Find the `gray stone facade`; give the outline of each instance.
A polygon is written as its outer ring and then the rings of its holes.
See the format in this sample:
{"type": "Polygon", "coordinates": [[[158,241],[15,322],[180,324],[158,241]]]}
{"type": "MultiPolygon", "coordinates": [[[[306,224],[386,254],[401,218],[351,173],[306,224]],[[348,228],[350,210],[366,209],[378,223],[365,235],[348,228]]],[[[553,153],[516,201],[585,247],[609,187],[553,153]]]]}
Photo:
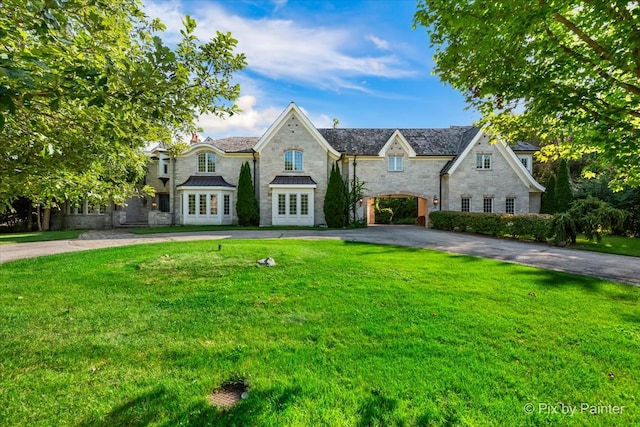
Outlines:
{"type": "Polygon", "coordinates": [[[68,225],[79,226],[94,224],[93,228],[103,228],[133,221],[146,221],[151,226],[175,224],[237,224],[235,207],[238,178],[242,163],[249,162],[259,203],[261,225],[286,224],[324,225],[323,202],[332,165],[337,165],[350,186],[355,179],[365,184],[363,198],[357,206],[357,217],[371,222],[374,197],[417,197],[419,216],[426,218],[430,210],[462,210],[463,197],[470,211],[482,212],[490,202],[492,212],[505,212],[508,205],[518,214],[539,212],[541,193],[545,190],[530,175],[532,155],[538,148],[522,143],[513,148],[499,142],[492,145],[480,129],[468,126],[439,129],[317,129],[293,102],[284,111],[262,137],[194,140],[186,152],[172,160],[160,144],[149,151],[150,161],[145,183],[156,189],[155,197],[133,200],[127,207],[109,211],[104,217],[102,226],[93,218],[73,218],[68,225]],[[215,170],[198,171],[198,156],[204,152],[215,156],[215,170]]]}

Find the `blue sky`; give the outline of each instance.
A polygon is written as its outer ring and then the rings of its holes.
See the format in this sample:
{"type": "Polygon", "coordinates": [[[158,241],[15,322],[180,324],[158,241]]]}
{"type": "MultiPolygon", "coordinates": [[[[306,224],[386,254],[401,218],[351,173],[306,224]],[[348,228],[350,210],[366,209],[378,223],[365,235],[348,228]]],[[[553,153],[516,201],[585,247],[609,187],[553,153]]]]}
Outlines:
{"type": "Polygon", "coordinates": [[[242,0],[144,0],[146,13],[151,17],[159,17],[167,25],[166,42],[177,41],[183,15],[190,14],[199,23],[195,35],[204,40],[213,37],[216,31],[230,31],[238,41],[237,51],[245,53],[249,65],[235,77],[242,89],[238,104],[244,112],[224,120],[209,116],[201,117],[199,124],[203,129],[202,135],[217,138],[229,136],[260,136],[292,100],[297,103],[317,127],[332,127],[333,117],[339,119],[339,127],[378,128],[447,127],[451,125],[469,125],[480,117],[477,112],[468,110],[461,95],[431,74],[433,63],[429,40],[422,26],[412,31],[412,22],[416,7],[416,0],[318,1],[282,0],[264,1],[242,0]]]}

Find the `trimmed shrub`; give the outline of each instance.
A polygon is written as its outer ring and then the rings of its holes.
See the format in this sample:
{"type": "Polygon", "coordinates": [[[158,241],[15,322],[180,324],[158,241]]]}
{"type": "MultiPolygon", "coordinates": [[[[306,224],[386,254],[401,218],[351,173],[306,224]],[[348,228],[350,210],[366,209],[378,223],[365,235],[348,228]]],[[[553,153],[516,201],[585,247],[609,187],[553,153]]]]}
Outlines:
{"type": "Polygon", "coordinates": [[[259,225],[259,209],[253,185],[249,163],[245,162],[241,167],[237,190],[236,212],[238,217],[238,224],[242,226],[255,226],[259,225]]]}
{"type": "Polygon", "coordinates": [[[333,228],[342,228],[348,225],[348,194],[345,183],[337,167],[333,164],[325,196],[323,209],[327,226],[333,228]]]}
{"type": "Polygon", "coordinates": [[[529,236],[538,241],[544,242],[550,236],[552,215],[536,214],[514,215],[491,213],[445,211],[434,211],[429,214],[430,226],[435,229],[451,231],[470,232],[492,235],[492,236],[507,235],[517,238],[529,236]]]}

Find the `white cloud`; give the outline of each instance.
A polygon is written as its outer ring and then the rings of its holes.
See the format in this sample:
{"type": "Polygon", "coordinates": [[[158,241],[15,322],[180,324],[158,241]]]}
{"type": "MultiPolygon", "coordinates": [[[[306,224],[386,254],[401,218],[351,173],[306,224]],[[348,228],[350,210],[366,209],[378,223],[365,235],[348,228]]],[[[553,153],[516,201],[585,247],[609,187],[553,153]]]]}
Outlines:
{"type": "Polygon", "coordinates": [[[214,138],[230,136],[261,136],[275,120],[282,111],[274,107],[270,107],[260,110],[255,109],[257,101],[256,97],[251,95],[247,95],[239,97],[237,104],[242,112],[229,117],[222,118],[210,114],[201,116],[198,122],[199,126],[203,128],[203,135],[214,138]]]}
{"type": "MultiPolygon", "coordinates": [[[[229,32],[238,40],[237,51],[245,53],[248,64],[248,70],[270,78],[302,83],[333,90],[347,89],[366,90],[357,83],[364,77],[374,77],[397,78],[415,75],[413,71],[409,70],[405,62],[392,53],[382,55],[364,54],[350,54],[349,50],[362,51],[362,46],[358,46],[358,40],[362,40],[353,29],[306,25],[303,21],[264,18],[258,19],[247,18],[228,13],[219,3],[202,3],[193,13],[198,25],[196,33],[199,38],[205,40],[215,36],[216,31],[229,32]],[[354,83],[351,79],[358,79],[354,83]]],[[[181,27],[181,22],[184,12],[180,14],[180,2],[160,3],[149,1],[145,3],[145,12],[152,17],[159,17],[167,26],[167,31],[177,32],[181,27]]],[[[372,35],[367,38],[382,50],[387,42],[372,35]]]]}
{"type": "Polygon", "coordinates": [[[368,35],[366,39],[374,43],[374,44],[378,49],[387,50],[391,47],[388,41],[379,38],[373,35],[368,35]]]}

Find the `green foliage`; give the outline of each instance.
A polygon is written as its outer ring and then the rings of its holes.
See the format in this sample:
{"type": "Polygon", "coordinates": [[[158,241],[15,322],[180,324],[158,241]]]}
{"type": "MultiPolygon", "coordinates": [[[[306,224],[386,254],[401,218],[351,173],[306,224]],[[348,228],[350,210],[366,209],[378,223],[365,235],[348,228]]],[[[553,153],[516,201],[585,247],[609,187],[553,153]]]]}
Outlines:
{"type": "Polygon", "coordinates": [[[7,208],[16,197],[23,196],[46,208],[60,204],[66,200],[76,202],[81,199],[104,203],[108,199],[120,204],[131,195],[149,190],[136,185],[143,175],[147,160],[141,152],[148,141],[162,141],[169,149],[194,128],[196,119],[202,114],[233,114],[238,108],[232,103],[239,94],[239,86],[231,83],[232,74],[245,66],[244,56],[232,53],[237,43],[228,33],[218,33],[211,41],[201,42],[194,36],[195,20],[185,17],[182,38],[174,49],[165,46],[159,35],[165,28],[158,20],[148,21],[138,1],[99,0],[94,2],[74,1],[37,1],[5,0],[0,7],[0,37],[3,41],[0,53],[0,156],[0,209],[7,208]]]}
{"type": "Polygon", "coordinates": [[[352,183],[351,188],[348,194],[349,200],[348,207],[352,214],[351,219],[351,224],[358,224],[357,213],[357,207],[359,203],[362,203],[364,197],[364,193],[366,189],[365,182],[356,177],[352,183]]]}
{"type": "Polygon", "coordinates": [[[237,193],[236,211],[238,218],[238,224],[242,226],[255,226],[259,225],[259,208],[252,180],[250,166],[248,162],[245,162],[241,168],[238,182],[237,193]]]}
{"type": "Polygon", "coordinates": [[[554,175],[551,175],[548,180],[546,185],[546,189],[541,199],[541,208],[540,213],[545,214],[552,214],[557,211],[556,198],[556,179],[554,175]]]}
{"type": "Polygon", "coordinates": [[[613,227],[612,232],[614,234],[622,236],[626,235],[640,237],[640,188],[627,188],[617,192],[613,192],[607,185],[610,179],[611,173],[605,172],[594,178],[579,178],[576,183],[577,190],[576,197],[582,199],[589,197],[589,196],[597,198],[607,203],[612,207],[624,210],[627,214],[624,223],[619,227],[613,227]]]}
{"type": "Polygon", "coordinates": [[[562,158],[558,166],[555,194],[555,198],[556,212],[564,212],[568,211],[573,201],[573,195],[570,182],[569,171],[566,160],[562,158]]]}
{"type": "Polygon", "coordinates": [[[593,197],[589,197],[586,199],[578,200],[573,203],[568,213],[574,220],[576,230],[585,234],[586,238],[590,241],[596,240],[600,242],[603,234],[610,234],[614,228],[620,228],[624,223],[627,213],[622,210],[614,208],[605,202],[593,197]]]}
{"type": "Polygon", "coordinates": [[[434,72],[444,81],[462,92],[468,103],[482,113],[481,125],[485,125],[497,136],[509,141],[536,140],[542,144],[541,159],[577,158],[590,153],[596,154],[593,170],[613,169],[611,185],[615,189],[640,186],[640,146],[637,142],[640,131],[640,40],[638,28],[639,20],[637,2],[578,2],[571,0],[528,2],[498,2],[455,0],[420,0],[413,24],[424,26],[436,51],[434,72]]]}
{"type": "Polygon", "coordinates": [[[348,191],[338,168],[333,164],[329,179],[327,189],[325,196],[323,209],[326,223],[329,228],[341,228],[348,225],[349,207],[348,191]]]}
{"type": "Polygon", "coordinates": [[[553,215],[551,222],[551,234],[554,242],[560,245],[564,245],[576,242],[577,232],[575,221],[571,214],[567,212],[561,212],[553,215]]]}
{"type": "Polygon", "coordinates": [[[416,222],[417,214],[417,199],[414,197],[393,197],[389,198],[377,198],[375,202],[375,207],[376,223],[382,223],[405,224],[412,224],[416,222]],[[391,216],[385,211],[390,208],[391,216]]]}
{"type": "Polygon", "coordinates": [[[524,237],[530,237],[537,241],[546,241],[550,234],[552,224],[550,215],[537,214],[517,215],[513,215],[494,213],[466,212],[450,211],[434,211],[429,214],[430,224],[431,228],[450,231],[471,232],[492,235],[492,236],[507,235],[517,238],[524,237]]]}
{"type": "Polygon", "coordinates": [[[375,215],[375,222],[379,224],[390,224],[393,222],[394,212],[392,208],[388,207],[384,207],[380,208],[376,208],[375,215]]]}

